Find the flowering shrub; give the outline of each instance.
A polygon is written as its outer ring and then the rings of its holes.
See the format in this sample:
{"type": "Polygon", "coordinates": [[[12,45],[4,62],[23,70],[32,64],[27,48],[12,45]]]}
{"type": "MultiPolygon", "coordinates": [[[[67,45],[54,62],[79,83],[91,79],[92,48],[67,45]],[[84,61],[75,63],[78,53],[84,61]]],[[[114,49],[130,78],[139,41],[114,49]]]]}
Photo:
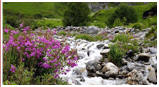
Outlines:
{"type": "Polygon", "coordinates": [[[24,63],[24,67],[30,69],[34,68],[34,77],[40,76],[46,74],[51,74],[55,77],[53,78],[58,78],[59,76],[59,74],[65,74],[69,71],[69,67],[68,69],[64,69],[65,66],[72,67],[76,66],[77,56],[76,50],[73,49],[71,50],[69,45],[66,43],[62,43],[52,37],[55,33],[56,35],[56,30],[51,30],[49,29],[46,31],[35,32],[31,31],[29,27],[23,27],[23,24],[20,24],[20,30],[23,32],[21,32],[18,30],[14,30],[4,29],[4,34],[9,34],[9,40],[2,42],[4,43],[3,46],[4,64],[4,68],[6,68],[6,70],[4,70],[4,74],[7,74],[8,76],[15,72],[16,72],[16,67],[22,63],[24,63]],[[8,71],[8,70],[10,70],[9,74],[8,71]]]}

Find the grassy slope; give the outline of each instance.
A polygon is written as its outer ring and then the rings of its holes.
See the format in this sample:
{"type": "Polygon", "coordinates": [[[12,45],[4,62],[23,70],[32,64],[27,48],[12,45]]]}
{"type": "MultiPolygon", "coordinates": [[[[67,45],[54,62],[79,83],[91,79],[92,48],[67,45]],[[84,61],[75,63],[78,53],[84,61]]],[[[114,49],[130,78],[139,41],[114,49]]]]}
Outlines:
{"type": "Polygon", "coordinates": [[[3,7],[3,8],[14,12],[19,12],[25,15],[32,16],[39,13],[43,15],[44,16],[50,15],[51,14],[52,16],[57,18],[63,16],[63,13],[65,9],[64,10],[65,6],[64,3],[53,3],[47,2],[43,3],[39,2],[35,3],[25,2],[10,2],[6,4],[4,2],[3,7]]]}
{"type": "MultiPolygon", "coordinates": [[[[91,16],[91,24],[96,24],[94,23],[103,24],[107,25],[105,24],[110,15],[115,11],[116,7],[113,8],[101,10],[95,13],[93,13],[95,14],[91,16]]],[[[148,20],[143,20],[142,17],[143,13],[151,8],[154,3],[148,3],[150,4],[146,4],[142,5],[144,4],[140,5],[132,6],[136,11],[138,15],[138,20],[139,18],[138,22],[141,22],[146,21],[148,20]]],[[[156,19],[156,15],[155,17],[152,17],[152,19],[156,19]]]]}

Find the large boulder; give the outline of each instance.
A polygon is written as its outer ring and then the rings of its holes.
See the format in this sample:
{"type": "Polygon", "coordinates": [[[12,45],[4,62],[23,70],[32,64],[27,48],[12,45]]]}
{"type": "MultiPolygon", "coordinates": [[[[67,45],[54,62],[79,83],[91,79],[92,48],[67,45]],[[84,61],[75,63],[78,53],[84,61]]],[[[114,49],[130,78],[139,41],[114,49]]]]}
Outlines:
{"type": "Polygon", "coordinates": [[[131,85],[139,85],[148,84],[146,83],[145,82],[143,76],[143,74],[139,71],[135,69],[134,69],[126,75],[128,76],[127,80],[127,83],[131,85]]]}
{"type": "Polygon", "coordinates": [[[149,81],[156,84],[157,82],[157,76],[154,68],[153,67],[149,67],[148,69],[149,71],[148,78],[147,76],[148,81],[149,81]]]}
{"type": "Polygon", "coordinates": [[[118,75],[119,68],[117,66],[110,62],[106,63],[102,69],[102,72],[106,74],[105,75],[109,77],[110,75],[110,77],[113,76],[113,77],[117,75],[118,75]]]}
{"type": "Polygon", "coordinates": [[[89,26],[86,32],[88,34],[97,34],[99,30],[99,28],[94,26],[89,26]]]}

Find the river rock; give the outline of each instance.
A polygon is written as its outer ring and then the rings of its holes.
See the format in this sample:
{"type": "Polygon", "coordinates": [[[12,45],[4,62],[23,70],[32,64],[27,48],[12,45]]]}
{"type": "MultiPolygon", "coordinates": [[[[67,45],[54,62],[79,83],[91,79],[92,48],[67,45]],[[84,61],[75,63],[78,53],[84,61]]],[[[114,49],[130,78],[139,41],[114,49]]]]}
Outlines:
{"type": "Polygon", "coordinates": [[[152,48],[154,47],[150,48],[149,49],[150,53],[155,54],[157,53],[157,48],[152,48]]]}
{"type": "Polygon", "coordinates": [[[88,61],[90,62],[86,63],[86,68],[88,72],[90,72],[94,73],[99,70],[101,70],[102,66],[98,63],[100,62],[94,61],[88,61]]]}
{"type": "Polygon", "coordinates": [[[104,49],[99,53],[105,58],[107,58],[107,54],[109,53],[110,49],[104,49]]]}
{"type": "Polygon", "coordinates": [[[97,27],[93,26],[89,26],[86,32],[86,33],[91,34],[97,34],[99,29],[97,27]]]}
{"type": "Polygon", "coordinates": [[[103,68],[102,67],[102,72],[106,74],[104,75],[111,76],[117,75],[119,70],[117,66],[110,62],[108,62],[108,64],[107,62],[103,68]]]}
{"type": "Polygon", "coordinates": [[[96,70],[95,66],[97,66],[97,63],[94,61],[90,61],[86,63],[86,68],[88,72],[94,72],[95,74],[96,70]]]}
{"type": "Polygon", "coordinates": [[[145,53],[140,53],[138,56],[137,61],[140,61],[149,62],[150,56],[149,54],[145,53]]]}
{"type": "Polygon", "coordinates": [[[151,82],[156,84],[157,82],[157,78],[155,70],[153,67],[149,67],[149,71],[148,78],[147,79],[151,82]]]}
{"type": "Polygon", "coordinates": [[[133,63],[127,63],[128,71],[132,71],[135,67],[135,64],[133,63]]]}
{"type": "Polygon", "coordinates": [[[126,54],[127,54],[127,57],[133,57],[134,55],[134,51],[133,50],[129,50],[126,54]]]}
{"type": "Polygon", "coordinates": [[[100,44],[96,46],[98,47],[96,48],[100,49],[105,46],[103,45],[105,44],[100,44]]]}
{"type": "Polygon", "coordinates": [[[138,71],[135,69],[134,69],[126,75],[128,76],[127,80],[127,83],[131,85],[140,85],[138,84],[142,85],[143,83],[143,78],[144,80],[143,75],[140,71],[138,71]]]}

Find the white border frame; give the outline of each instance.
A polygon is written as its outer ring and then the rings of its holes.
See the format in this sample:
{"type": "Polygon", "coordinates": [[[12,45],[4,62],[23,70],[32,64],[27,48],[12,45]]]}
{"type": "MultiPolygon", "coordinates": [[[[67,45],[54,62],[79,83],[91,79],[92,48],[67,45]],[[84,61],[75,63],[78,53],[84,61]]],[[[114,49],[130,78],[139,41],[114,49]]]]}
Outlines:
{"type": "MultiPolygon", "coordinates": [[[[3,73],[2,68],[3,70],[2,64],[3,66],[3,56],[2,51],[3,45],[2,41],[3,41],[3,16],[2,11],[3,13],[3,2],[157,2],[157,8],[158,8],[159,5],[158,0],[2,0],[1,3],[1,20],[2,18],[1,23],[1,41],[2,39],[1,44],[1,62],[2,60],[1,65],[1,86],[4,87],[18,87],[22,86],[27,87],[47,87],[45,86],[49,87],[47,86],[56,87],[54,86],[58,87],[62,87],[60,86],[67,87],[80,87],[78,86],[87,87],[97,87],[95,86],[102,87],[111,87],[109,86],[114,87],[118,86],[121,87],[130,87],[128,86],[137,87],[135,86],[144,87],[158,87],[159,81],[159,71],[157,73],[157,85],[3,85],[3,75],[2,75],[3,73]]],[[[157,54],[158,56],[158,51],[159,49],[158,48],[159,42],[157,39],[157,54]]],[[[159,65],[157,64],[157,70],[159,70],[159,65]]],[[[158,22],[157,20],[157,27],[159,27],[158,22]]],[[[158,12],[159,13],[157,9],[157,17],[158,16],[158,12]]],[[[159,35],[157,32],[157,37],[159,37],[159,35]]],[[[157,59],[157,61],[159,64],[159,59],[157,59]]],[[[157,31],[158,32],[159,32],[158,28],[157,31]]],[[[158,17],[157,18],[158,21],[158,17]]]]}

